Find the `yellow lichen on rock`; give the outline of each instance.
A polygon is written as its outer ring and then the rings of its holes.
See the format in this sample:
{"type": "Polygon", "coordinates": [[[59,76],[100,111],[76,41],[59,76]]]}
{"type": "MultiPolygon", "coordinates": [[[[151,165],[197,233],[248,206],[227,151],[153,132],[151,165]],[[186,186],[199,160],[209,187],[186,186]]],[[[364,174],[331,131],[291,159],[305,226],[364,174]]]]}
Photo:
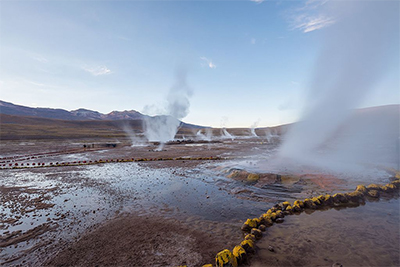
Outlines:
{"type": "Polygon", "coordinates": [[[394,180],[396,181],[392,181],[391,184],[392,184],[396,187],[395,188],[399,189],[400,187],[400,180],[394,180]]]}
{"type": "Polygon", "coordinates": [[[347,203],[348,201],[348,200],[344,194],[340,193],[337,193],[332,196],[334,202],[337,203],[347,203]]]}
{"type": "Polygon", "coordinates": [[[368,190],[379,190],[377,191],[381,190],[381,186],[376,184],[371,184],[366,187],[368,190]]]}
{"type": "Polygon", "coordinates": [[[345,195],[348,200],[354,203],[359,203],[359,202],[364,200],[364,194],[358,191],[353,191],[355,192],[346,193],[345,195]]]}
{"type": "Polygon", "coordinates": [[[313,204],[320,205],[322,204],[320,200],[316,197],[313,197],[311,200],[315,203],[313,204]]]}
{"type": "Polygon", "coordinates": [[[253,219],[247,219],[245,223],[243,225],[241,229],[244,231],[248,231],[252,229],[252,228],[256,228],[260,224],[260,220],[259,218],[255,218],[253,219]]]}
{"type": "Polygon", "coordinates": [[[260,178],[261,177],[257,174],[252,173],[248,174],[247,179],[247,181],[251,182],[255,182],[259,180],[260,178]]]}
{"type": "Polygon", "coordinates": [[[246,262],[247,258],[247,256],[246,252],[242,246],[235,246],[233,250],[233,255],[236,259],[237,263],[240,264],[246,262]]]}
{"type": "Polygon", "coordinates": [[[288,205],[285,209],[285,211],[292,212],[293,209],[291,205],[288,205]]]}
{"type": "Polygon", "coordinates": [[[305,208],[314,209],[316,209],[316,205],[311,199],[307,198],[304,200],[304,204],[305,208]]]}
{"type": "Polygon", "coordinates": [[[245,240],[249,240],[256,241],[256,237],[252,234],[248,234],[245,236],[245,240]]]}
{"type": "Polygon", "coordinates": [[[300,208],[304,208],[304,204],[303,201],[299,200],[295,200],[297,201],[294,201],[294,205],[298,205],[300,208]]]}
{"type": "Polygon", "coordinates": [[[378,190],[375,190],[373,189],[368,191],[368,196],[372,197],[373,198],[379,198],[380,195],[378,190]]]}
{"type": "Polygon", "coordinates": [[[240,243],[240,246],[244,248],[247,253],[251,253],[254,252],[254,241],[249,239],[247,240],[245,240],[240,243]]]}
{"type": "Polygon", "coordinates": [[[287,207],[290,206],[290,202],[286,201],[282,203],[282,206],[285,211],[287,207]]]}
{"type": "Polygon", "coordinates": [[[219,267],[237,267],[237,263],[236,259],[231,252],[227,249],[225,249],[217,254],[215,259],[216,261],[216,266],[219,267]]]}
{"type": "Polygon", "coordinates": [[[262,238],[262,234],[261,230],[257,229],[258,228],[254,228],[252,229],[251,230],[251,234],[255,236],[256,240],[258,240],[262,238]]]}
{"type": "Polygon", "coordinates": [[[382,187],[382,190],[385,192],[391,192],[395,190],[396,190],[396,188],[394,184],[390,183],[382,187]]]}
{"type": "Polygon", "coordinates": [[[360,193],[367,194],[368,190],[367,189],[364,185],[359,185],[357,186],[355,191],[362,192],[360,193]]]}
{"type": "Polygon", "coordinates": [[[213,267],[213,265],[211,264],[206,264],[201,267],[213,267]]]}

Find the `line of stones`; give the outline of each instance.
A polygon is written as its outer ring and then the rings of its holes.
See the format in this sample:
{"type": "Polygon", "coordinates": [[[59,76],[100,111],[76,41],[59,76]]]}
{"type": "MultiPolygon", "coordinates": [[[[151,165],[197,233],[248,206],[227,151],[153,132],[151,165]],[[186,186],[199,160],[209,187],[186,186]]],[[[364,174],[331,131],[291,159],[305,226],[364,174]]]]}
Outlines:
{"type": "Polygon", "coordinates": [[[141,158],[119,159],[114,159],[87,161],[82,161],[64,162],[58,163],[60,162],[52,163],[54,162],[46,163],[17,163],[9,164],[5,168],[3,165],[0,169],[15,169],[30,168],[53,167],[75,166],[86,165],[103,164],[107,163],[128,162],[156,161],[165,161],[178,160],[182,161],[187,160],[222,160],[225,158],[217,157],[178,157],[176,158],[141,158]]]}
{"type": "MultiPolygon", "coordinates": [[[[248,263],[249,256],[255,252],[255,242],[263,237],[262,232],[266,231],[266,228],[271,226],[275,223],[283,222],[283,217],[287,215],[298,214],[306,210],[326,209],[336,207],[357,206],[365,203],[366,198],[376,199],[383,195],[391,196],[398,193],[400,188],[400,172],[396,172],[393,181],[385,185],[371,184],[367,186],[362,185],[358,185],[354,192],[346,193],[337,193],[333,195],[321,195],[317,197],[309,198],[294,201],[293,204],[287,201],[277,204],[259,217],[260,218],[247,219],[240,229],[246,233],[243,241],[238,245],[234,247],[232,251],[226,249],[218,253],[215,258],[215,266],[220,267],[236,267],[248,263]]],[[[213,267],[213,264],[207,264],[202,267],[213,267]]]]}

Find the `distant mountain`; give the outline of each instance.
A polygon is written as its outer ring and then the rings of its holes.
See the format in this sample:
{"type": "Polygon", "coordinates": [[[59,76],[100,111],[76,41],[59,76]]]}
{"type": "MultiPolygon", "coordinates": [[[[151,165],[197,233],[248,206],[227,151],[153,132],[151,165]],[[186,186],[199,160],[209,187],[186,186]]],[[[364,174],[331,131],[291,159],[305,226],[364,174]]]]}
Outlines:
{"type": "Polygon", "coordinates": [[[146,116],[137,111],[133,110],[125,111],[113,111],[107,114],[103,114],[99,112],[85,109],[82,108],[80,109],[69,111],[61,109],[43,108],[33,108],[14,104],[0,100],[0,114],[12,115],[25,116],[29,116],[43,118],[53,119],[68,120],[139,120],[146,116]]]}

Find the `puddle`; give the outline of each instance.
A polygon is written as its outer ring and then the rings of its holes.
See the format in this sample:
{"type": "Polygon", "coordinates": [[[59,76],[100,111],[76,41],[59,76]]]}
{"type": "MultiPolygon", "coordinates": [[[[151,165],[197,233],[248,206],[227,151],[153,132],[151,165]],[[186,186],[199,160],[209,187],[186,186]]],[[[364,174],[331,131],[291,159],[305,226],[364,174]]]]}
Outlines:
{"type": "Polygon", "coordinates": [[[286,216],[283,224],[276,224],[268,229],[263,238],[257,242],[258,251],[252,262],[252,266],[331,266],[337,262],[345,266],[400,266],[400,235],[399,223],[400,203],[399,198],[374,202],[368,202],[363,206],[353,208],[333,209],[322,211],[316,211],[310,214],[302,213],[298,215],[286,216]],[[268,247],[273,246],[275,252],[271,252],[268,247]]]}

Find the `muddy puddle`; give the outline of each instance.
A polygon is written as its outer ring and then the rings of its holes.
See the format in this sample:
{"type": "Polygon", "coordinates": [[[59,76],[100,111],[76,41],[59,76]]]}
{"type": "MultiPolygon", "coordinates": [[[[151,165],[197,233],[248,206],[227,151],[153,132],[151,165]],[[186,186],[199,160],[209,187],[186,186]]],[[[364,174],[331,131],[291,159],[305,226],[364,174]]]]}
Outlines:
{"type": "Polygon", "coordinates": [[[400,252],[400,230],[399,226],[400,200],[396,199],[368,202],[362,206],[352,208],[332,209],[324,211],[316,211],[310,214],[302,213],[298,215],[286,216],[284,223],[275,225],[269,228],[265,236],[257,243],[258,251],[252,262],[252,266],[333,266],[336,262],[346,266],[399,266],[400,252]],[[272,246],[274,252],[270,251],[272,246]]]}

